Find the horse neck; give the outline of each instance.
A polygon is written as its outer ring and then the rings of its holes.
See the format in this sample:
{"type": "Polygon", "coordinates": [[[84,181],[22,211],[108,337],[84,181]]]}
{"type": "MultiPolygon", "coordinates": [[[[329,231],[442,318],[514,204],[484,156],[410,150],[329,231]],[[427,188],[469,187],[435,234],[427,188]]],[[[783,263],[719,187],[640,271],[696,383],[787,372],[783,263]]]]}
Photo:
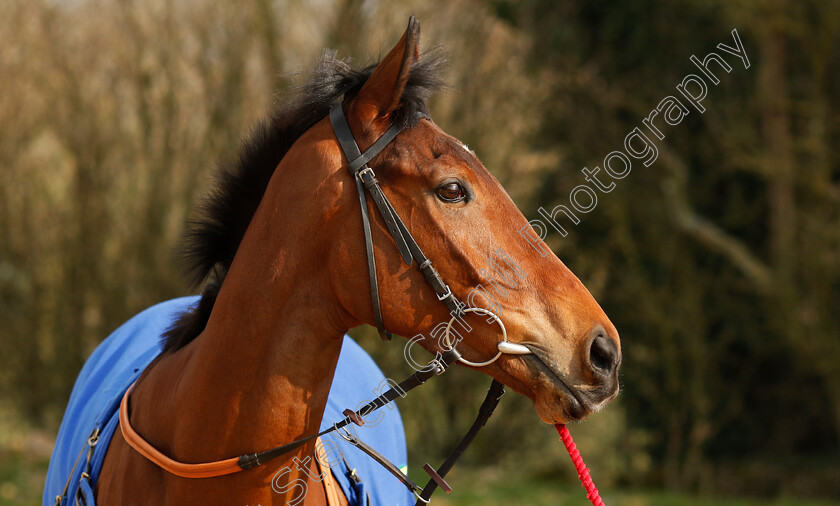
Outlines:
{"type": "Polygon", "coordinates": [[[201,335],[180,351],[162,358],[139,387],[134,413],[142,412],[144,399],[157,410],[161,409],[160,392],[169,392],[169,415],[158,416],[155,422],[163,441],[172,441],[172,456],[187,461],[204,461],[268,449],[318,431],[338,358],[344,333],[351,325],[332,291],[324,266],[326,260],[325,241],[319,246],[303,217],[309,214],[313,224],[319,221],[318,209],[289,210],[297,200],[282,189],[299,187],[285,173],[285,186],[272,182],[239,248],[221,289],[206,327],[201,335]],[[154,398],[143,393],[155,391],[154,398]]]}

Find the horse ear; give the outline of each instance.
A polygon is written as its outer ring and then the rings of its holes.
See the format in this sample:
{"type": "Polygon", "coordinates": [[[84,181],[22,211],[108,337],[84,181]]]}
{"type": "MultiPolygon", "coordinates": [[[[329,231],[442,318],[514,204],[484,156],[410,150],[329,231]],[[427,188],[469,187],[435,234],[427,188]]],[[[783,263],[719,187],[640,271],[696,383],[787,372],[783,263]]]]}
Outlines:
{"type": "Polygon", "coordinates": [[[355,115],[364,122],[373,122],[386,117],[399,106],[403,91],[408,80],[411,66],[419,59],[419,42],[420,30],[419,23],[411,15],[406,31],[396,45],[382,60],[362,87],[354,101],[353,106],[355,115]]]}

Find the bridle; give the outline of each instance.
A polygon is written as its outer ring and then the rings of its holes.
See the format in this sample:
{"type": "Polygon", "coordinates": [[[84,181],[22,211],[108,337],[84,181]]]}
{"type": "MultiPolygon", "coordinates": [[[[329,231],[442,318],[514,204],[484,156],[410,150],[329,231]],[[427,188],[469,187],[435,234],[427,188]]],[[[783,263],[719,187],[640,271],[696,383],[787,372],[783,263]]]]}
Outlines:
{"type": "MultiPolygon", "coordinates": [[[[383,340],[390,341],[392,335],[385,328],[381,311],[372,237],[366,192],[370,193],[404,262],[410,266],[416,260],[419,269],[442,303],[448,307],[451,317],[443,335],[444,351],[438,353],[428,366],[410,376],[358,410],[344,409],[345,418],[324,431],[259,453],[249,454],[209,463],[189,464],[173,461],[146,441],[130,426],[128,401],[133,385],[125,392],[120,405],[120,428],[126,442],[143,456],[170,473],[189,478],[203,478],[226,475],[254,468],[290,452],[319,437],[335,431],[346,441],[362,450],[392,474],[417,497],[417,506],[427,503],[438,485],[448,493],[452,490],[444,478],[492,414],[504,392],[504,386],[494,379],[480,408],[477,418],[469,430],[442,465],[436,470],[427,463],[423,468],[431,477],[427,485],[421,488],[400,471],[398,467],[358,438],[346,428],[349,424],[364,425],[364,417],[395,400],[435,376],[442,374],[456,361],[475,367],[487,366],[504,354],[523,355],[533,353],[528,347],[508,341],[505,327],[498,315],[485,308],[469,307],[460,302],[432,265],[385,195],[373,170],[368,164],[377,155],[404,129],[396,122],[367,149],[362,153],[357,145],[340,103],[331,108],[329,118],[345,157],[349,160],[347,170],[354,178],[361,208],[374,319],[378,331],[383,340]],[[490,316],[490,323],[498,323],[502,332],[502,339],[498,344],[497,355],[483,362],[473,362],[462,358],[451,338],[452,323],[459,317],[469,312],[490,316]]],[[[427,115],[417,112],[414,120],[430,119],[427,115]]]]}
{"type": "MultiPolygon", "coordinates": [[[[419,268],[441,302],[445,304],[451,313],[458,313],[463,306],[457,299],[427,258],[385,195],[373,170],[369,167],[368,162],[381,152],[403,129],[396,122],[363,153],[361,153],[345,117],[342,105],[339,104],[331,108],[329,115],[331,124],[344,154],[349,161],[347,170],[354,178],[360,203],[375,324],[382,340],[391,341],[391,333],[385,329],[380,304],[370,221],[365,190],[370,193],[404,262],[410,266],[415,259],[419,268]]],[[[417,113],[414,119],[429,118],[425,114],[417,113]]]]}
{"type": "MultiPolygon", "coordinates": [[[[472,362],[460,357],[461,362],[474,367],[486,366],[498,359],[503,354],[531,354],[531,350],[521,345],[508,342],[505,327],[498,315],[484,308],[471,308],[460,302],[435,269],[407,228],[385,195],[373,170],[367,164],[386,147],[403,129],[399,124],[395,123],[366,150],[361,153],[344,114],[342,104],[332,106],[329,115],[330,121],[345,156],[349,161],[347,169],[355,181],[361,209],[373,310],[375,324],[383,341],[391,341],[391,333],[385,329],[380,304],[370,221],[365,190],[371,195],[404,262],[410,266],[416,259],[420,271],[436,294],[437,298],[446,305],[452,317],[446,327],[444,338],[447,349],[452,349],[455,343],[451,343],[451,328],[454,321],[465,313],[474,312],[490,316],[492,321],[500,325],[503,337],[498,346],[498,352],[492,359],[482,362],[472,362]]],[[[429,116],[421,112],[416,112],[414,120],[426,119],[430,120],[429,116]]]]}

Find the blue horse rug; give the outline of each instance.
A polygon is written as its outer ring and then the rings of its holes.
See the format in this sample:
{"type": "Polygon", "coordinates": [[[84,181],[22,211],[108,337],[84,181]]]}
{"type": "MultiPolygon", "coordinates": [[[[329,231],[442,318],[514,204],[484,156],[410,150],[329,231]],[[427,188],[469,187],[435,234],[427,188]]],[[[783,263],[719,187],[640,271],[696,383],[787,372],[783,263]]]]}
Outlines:
{"type": "MultiPolygon", "coordinates": [[[[171,300],[146,309],[121,326],[99,345],[85,364],[75,383],[57,438],[49,466],[43,497],[43,506],[55,505],[60,496],[62,505],[73,504],[95,505],[93,493],[110,442],[118,426],[119,402],[127,389],[162,351],[161,336],[171,325],[180,313],[197,303],[197,296],[171,300]],[[99,431],[93,445],[89,444],[95,429],[99,431]]],[[[414,505],[414,497],[397,479],[362,452],[339,437],[330,435],[324,438],[339,448],[339,456],[332,468],[332,473],[351,505],[414,505]]],[[[321,426],[322,430],[343,418],[342,411],[349,407],[354,409],[387,390],[389,382],[366,352],[349,337],[345,336],[321,426]]],[[[398,408],[384,409],[365,426],[355,428],[358,436],[390,460],[407,468],[407,450],[402,422],[398,408]]]]}

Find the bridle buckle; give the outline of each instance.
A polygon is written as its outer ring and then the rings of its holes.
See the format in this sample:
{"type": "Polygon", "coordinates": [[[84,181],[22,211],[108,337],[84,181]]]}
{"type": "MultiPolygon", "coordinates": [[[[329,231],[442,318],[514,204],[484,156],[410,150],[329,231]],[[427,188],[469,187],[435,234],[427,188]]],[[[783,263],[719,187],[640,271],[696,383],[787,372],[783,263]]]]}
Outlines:
{"type": "Polygon", "coordinates": [[[444,294],[437,294],[437,297],[439,301],[443,301],[448,298],[452,296],[452,293],[450,288],[448,284],[446,285],[445,286],[446,290],[444,294]]]}
{"type": "Polygon", "coordinates": [[[372,176],[376,174],[374,174],[372,169],[368,166],[364,166],[364,167],[355,173],[356,177],[358,177],[361,181],[362,179],[362,175],[366,173],[370,173],[372,176]]]}
{"type": "Polygon", "coordinates": [[[436,375],[442,375],[446,371],[448,367],[443,361],[436,357],[430,361],[428,365],[437,369],[436,375]]]}

